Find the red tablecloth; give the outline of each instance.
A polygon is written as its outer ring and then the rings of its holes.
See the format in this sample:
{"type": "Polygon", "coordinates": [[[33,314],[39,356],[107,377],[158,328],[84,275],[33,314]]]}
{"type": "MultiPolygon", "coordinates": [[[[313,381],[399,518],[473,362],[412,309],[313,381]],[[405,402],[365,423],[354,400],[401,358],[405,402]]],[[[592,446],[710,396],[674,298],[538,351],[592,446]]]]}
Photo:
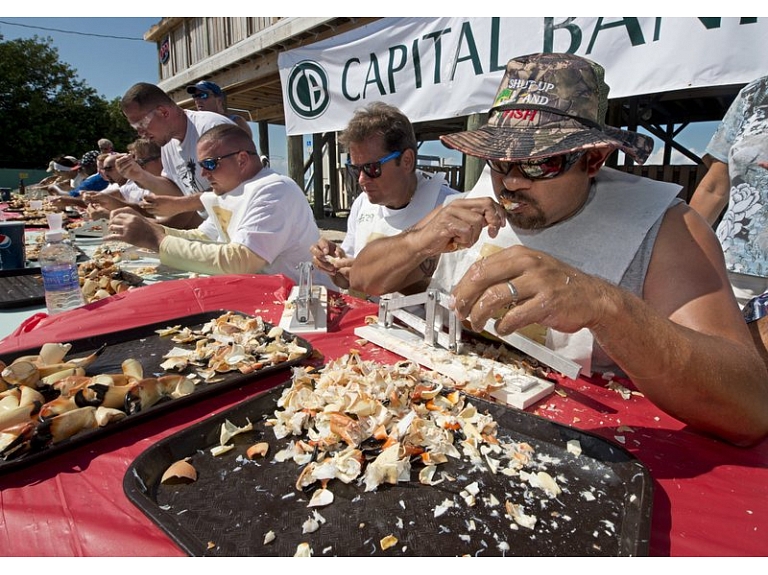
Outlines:
{"type": "MultiPolygon", "coordinates": [[[[602,379],[564,381],[560,386],[566,397],[554,394],[530,409],[541,416],[600,435],[627,448],[647,466],[653,478],[655,490],[650,548],[651,555],[698,556],[768,556],[768,441],[750,449],[740,449],[688,430],[684,425],[662,412],[640,395],[627,400],[605,387],[602,379]]],[[[180,408],[23,469],[0,476],[0,555],[7,556],[167,556],[184,555],[179,548],[153,523],[128,501],[122,490],[123,475],[132,461],[154,442],[287,379],[287,374],[277,374],[265,380],[180,408]]],[[[0,343],[1,353],[38,346],[48,341],[62,341],[206,311],[230,310],[259,315],[277,324],[291,283],[280,276],[221,276],[210,278],[164,282],[133,290],[55,317],[35,316],[0,343]]],[[[329,320],[329,333],[301,334],[328,358],[338,357],[355,347],[364,357],[386,363],[398,357],[370,344],[361,346],[352,330],[377,310],[375,305],[344,296],[345,306],[329,320]]]]}

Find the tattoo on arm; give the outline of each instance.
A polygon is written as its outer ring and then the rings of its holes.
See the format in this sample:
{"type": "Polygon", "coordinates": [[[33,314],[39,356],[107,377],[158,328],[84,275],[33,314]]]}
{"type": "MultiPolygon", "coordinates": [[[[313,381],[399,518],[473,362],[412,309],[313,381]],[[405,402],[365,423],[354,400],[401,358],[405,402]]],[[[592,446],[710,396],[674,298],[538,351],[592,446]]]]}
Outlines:
{"type": "Polygon", "coordinates": [[[431,278],[437,266],[438,260],[438,256],[434,256],[426,259],[419,265],[419,268],[426,278],[431,278]]]}

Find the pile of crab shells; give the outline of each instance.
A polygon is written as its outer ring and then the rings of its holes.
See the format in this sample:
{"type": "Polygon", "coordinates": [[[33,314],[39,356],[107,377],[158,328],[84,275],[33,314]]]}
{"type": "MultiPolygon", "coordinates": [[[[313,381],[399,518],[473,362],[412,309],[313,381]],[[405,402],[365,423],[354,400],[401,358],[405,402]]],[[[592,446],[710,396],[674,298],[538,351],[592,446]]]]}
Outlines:
{"type": "Polygon", "coordinates": [[[128,290],[143,284],[144,279],[139,275],[123,269],[119,267],[119,259],[114,259],[107,257],[99,257],[79,264],[78,269],[79,280],[84,299],[88,303],[101,300],[111,296],[128,290]]]}
{"type": "Polygon", "coordinates": [[[207,322],[200,329],[192,329],[188,327],[172,326],[156,331],[162,337],[170,337],[174,343],[192,345],[192,348],[176,346],[163,355],[162,368],[168,371],[182,371],[191,366],[205,383],[213,383],[225,373],[235,371],[247,374],[288,361],[292,361],[305,355],[310,349],[301,345],[296,337],[286,339],[284,330],[277,326],[271,327],[259,316],[252,317],[232,312],[225,313],[207,322]]]}
{"type": "Polygon", "coordinates": [[[130,357],[122,362],[121,372],[86,375],[86,369],[103,353],[103,347],[86,356],[66,359],[72,344],[45,343],[37,354],[20,356],[7,365],[0,362],[0,459],[9,460],[56,445],[83,432],[100,428],[148,408],[164,399],[184,396],[194,391],[194,384],[182,375],[172,374],[157,377],[145,377],[141,363],[130,357]]]}
{"type": "Polygon", "coordinates": [[[464,458],[476,468],[510,476],[519,474],[532,460],[534,448],[523,442],[503,442],[497,436],[497,423],[491,415],[478,410],[467,395],[454,389],[452,379],[423,369],[418,364],[406,361],[391,366],[363,360],[356,353],[350,353],[330,363],[320,372],[302,368],[295,368],[291,386],[284,391],[278,401],[278,408],[267,422],[278,439],[296,437],[273,457],[277,462],[292,461],[301,467],[295,489],[302,490],[310,486],[317,487],[308,506],[324,506],[334,501],[330,481],[337,480],[347,484],[357,482],[366,492],[376,490],[380,485],[411,481],[411,461],[420,462],[419,483],[434,486],[447,478],[439,468],[451,458],[464,458]]]}

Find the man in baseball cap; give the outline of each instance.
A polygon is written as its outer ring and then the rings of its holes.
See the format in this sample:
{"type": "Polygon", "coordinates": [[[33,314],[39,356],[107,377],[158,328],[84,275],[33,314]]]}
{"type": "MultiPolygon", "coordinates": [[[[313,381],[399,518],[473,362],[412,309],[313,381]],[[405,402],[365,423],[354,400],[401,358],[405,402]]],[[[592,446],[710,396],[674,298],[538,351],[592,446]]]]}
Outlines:
{"type": "Polygon", "coordinates": [[[197,110],[213,112],[226,116],[244,130],[248,135],[252,137],[252,131],[245,118],[237,114],[230,114],[228,109],[226,93],[221,88],[218,84],[210,81],[200,81],[193,85],[186,86],[187,92],[192,95],[197,110]]]}
{"type": "Polygon", "coordinates": [[[453,294],[456,313],[479,333],[490,319],[500,335],[533,325],[546,327],[546,344],[560,355],[582,364],[582,373],[609,371],[627,376],[642,393],[669,414],[702,431],[740,445],[754,444],[768,435],[768,373],[756,349],[728,283],[719,242],[707,222],[676,197],[680,186],[649,180],[604,167],[606,158],[618,149],[642,164],[652,150],[650,138],[605,125],[608,90],[601,65],[576,55],[548,53],[523,56],[509,61],[485,126],[478,129],[440,137],[446,145],[485,160],[489,166],[474,189],[463,198],[448,202],[405,233],[371,242],[358,255],[350,276],[351,288],[375,295],[396,291],[420,281],[425,282],[439,257],[430,285],[453,294]]]}

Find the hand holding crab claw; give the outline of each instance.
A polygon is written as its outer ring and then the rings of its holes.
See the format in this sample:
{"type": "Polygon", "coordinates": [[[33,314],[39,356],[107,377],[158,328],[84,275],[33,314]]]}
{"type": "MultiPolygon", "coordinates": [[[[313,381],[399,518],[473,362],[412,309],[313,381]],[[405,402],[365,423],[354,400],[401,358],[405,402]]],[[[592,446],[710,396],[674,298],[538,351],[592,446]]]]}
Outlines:
{"type": "Polygon", "coordinates": [[[349,287],[349,272],[355,258],[347,257],[343,249],[335,243],[322,237],[317,243],[310,248],[313,258],[312,262],[315,267],[327,273],[338,287],[345,288],[349,287]]]}
{"type": "Polygon", "coordinates": [[[469,320],[473,330],[481,331],[489,319],[498,318],[496,330],[503,335],[535,323],[567,333],[573,333],[584,327],[590,328],[598,323],[603,315],[608,292],[616,288],[598,277],[587,275],[547,254],[520,245],[516,245],[497,252],[476,262],[470,267],[454,289],[455,308],[460,318],[469,320]]]}
{"type": "Polygon", "coordinates": [[[430,257],[442,253],[455,251],[473,245],[478,239],[483,228],[487,227],[490,236],[495,238],[499,229],[506,224],[506,217],[502,206],[489,197],[472,199],[457,199],[434,211],[413,228],[409,233],[419,236],[418,242],[422,247],[422,253],[430,257]]]}

